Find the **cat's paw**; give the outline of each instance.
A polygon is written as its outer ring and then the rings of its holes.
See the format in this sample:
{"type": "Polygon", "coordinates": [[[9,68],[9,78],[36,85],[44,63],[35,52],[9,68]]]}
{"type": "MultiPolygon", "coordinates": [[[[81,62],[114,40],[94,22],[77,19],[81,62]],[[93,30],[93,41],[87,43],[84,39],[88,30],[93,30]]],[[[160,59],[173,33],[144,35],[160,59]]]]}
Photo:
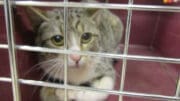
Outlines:
{"type": "Polygon", "coordinates": [[[93,91],[78,91],[76,94],[76,101],[104,101],[107,97],[108,95],[104,93],[100,93],[93,91]]]}
{"type": "Polygon", "coordinates": [[[102,78],[98,80],[94,80],[93,84],[92,82],[92,87],[97,88],[104,89],[108,89],[109,90],[113,89],[114,83],[114,79],[113,81],[112,77],[106,76],[104,77],[102,77],[102,78]]]}
{"type": "MultiPolygon", "coordinates": [[[[90,91],[82,91],[68,90],[67,95],[68,93],[67,97],[68,101],[103,101],[103,99],[105,98],[104,96],[102,100],[102,95],[99,95],[101,94],[96,92],[90,91]]],[[[58,101],[64,101],[65,93],[64,95],[64,90],[62,89],[56,89],[56,94],[58,101]]]]}
{"type": "MultiPolygon", "coordinates": [[[[68,90],[67,93],[67,100],[70,101],[78,101],[76,100],[77,92],[73,90],[72,90],[68,90]]],[[[56,89],[56,95],[58,99],[58,101],[64,101],[65,94],[64,89],[56,89]]]]}
{"type": "MultiPolygon", "coordinates": [[[[108,94],[101,92],[102,93],[95,91],[77,91],[76,97],[77,101],[104,101],[108,96],[108,94]]],[[[94,88],[104,89],[108,90],[112,90],[114,85],[114,79],[113,81],[112,77],[106,76],[104,77],[101,78],[101,79],[93,81],[92,86],[94,88]]]]}
{"type": "Polygon", "coordinates": [[[68,100],[71,101],[78,101],[76,97],[77,97],[77,91],[71,90],[72,91],[68,91],[68,100]]]}
{"type": "Polygon", "coordinates": [[[55,93],[58,100],[59,101],[63,101],[64,99],[65,93],[64,95],[64,90],[62,89],[56,89],[55,93]]]}
{"type": "MultiPolygon", "coordinates": [[[[102,92],[92,91],[82,91],[68,90],[67,97],[68,95],[68,101],[104,101],[108,96],[108,94],[102,92]]],[[[104,77],[100,78],[102,79],[94,80],[91,86],[94,88],[104,89],[111,90],[113,89],[114,81],[111,77],[106,76],[104,77]]],[[[56,96],[58,97],[59,101],[63,101],[64,99],[64,90],[62,89],[57,89],[56,92],[56,96]]]]}
{"type": "Polygon", "coordinates": [[[40,96],[42,101],[57,101],[57,98],[55,94],[55,89],[54,88],[44,87],[40,90],[40,96]]]}

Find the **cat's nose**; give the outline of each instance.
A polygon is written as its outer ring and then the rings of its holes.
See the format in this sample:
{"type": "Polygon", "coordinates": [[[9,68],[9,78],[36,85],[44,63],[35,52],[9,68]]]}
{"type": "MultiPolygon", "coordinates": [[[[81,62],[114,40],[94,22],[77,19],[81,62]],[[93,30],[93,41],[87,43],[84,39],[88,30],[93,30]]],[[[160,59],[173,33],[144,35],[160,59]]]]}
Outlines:
{"type": "Polygon", "coordinates": [[[80,61],[81,57],[80,55],[72,54],[70,54],[70,58],[75,62],[78,63],[80,61]]]}

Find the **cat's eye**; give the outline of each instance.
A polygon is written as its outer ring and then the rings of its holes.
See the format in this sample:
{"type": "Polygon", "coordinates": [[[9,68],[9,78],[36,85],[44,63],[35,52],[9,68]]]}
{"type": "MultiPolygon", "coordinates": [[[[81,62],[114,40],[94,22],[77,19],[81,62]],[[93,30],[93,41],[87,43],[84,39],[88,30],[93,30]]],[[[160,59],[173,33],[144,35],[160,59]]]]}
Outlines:
{"type": "Polygon", "coordinates": [[[85,44],[91,41],[92,37],[92,34],[88,32],[87,32],[83,34],[82,33],[81,39],[81,43],[85,44]]]}
{"type": "Polygon", "coordinates": [[[54,45],[58,46],[62,46],[64,43],[64,37],[60,35],[56,35],[52,37],[51,36],[51,41],[54,45]]]}

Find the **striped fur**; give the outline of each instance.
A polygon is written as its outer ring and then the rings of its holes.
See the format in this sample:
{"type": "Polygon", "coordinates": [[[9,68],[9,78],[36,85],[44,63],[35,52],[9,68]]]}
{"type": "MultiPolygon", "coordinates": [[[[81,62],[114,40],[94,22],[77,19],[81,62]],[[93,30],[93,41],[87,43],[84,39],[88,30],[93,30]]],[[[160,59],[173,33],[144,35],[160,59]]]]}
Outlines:
{"type": "MultiPolygon", "coordinates": [[[[79,51],[107,52],[112,53],[117,53],[117,48],[122,36],[123,26],[121,20],[117,16],[113,14],[109,11],[104,9],[94,9],[72,8],[68,8],[67,27],[67,43],[68,49],[79,51]],[[92,39],[88,43],[84,44],[81,42],[83,33],[92,33],[92,39]]],[[[80,56],[81,58],[78,64],[78,68],[70,56],[68,56],[68,83],[75,85],[79,85],[86,82],[90,82],[91,86],[95,88],[108,89],[113,89],[115,77],[115,73],[112,64],[112,60],[107,58],[100,57],[86,56],[80,56]]],[[[42,11],[36,8],[30,7],[27,12],[31,15],[30,18],[33,24],[34,29],[37,34],[36,44],[40,46],[59,49],[64,49],[64,46],[57,46],[52,43],[51,38],[56,35],[64,36],[64,14],[63,9],[56,9],[48,11],[42,11]]],[[[39,66],[44,70],[44,73],[56,79],[63,80],[64,78],[64,55],[62,54],[44,53],[39,54],[39,60],[43,63],[39,66]]],[[[103,101],[109,95],[95,92],[87,92],[68,90],[68,96],[69,100],[75,99],[77,101],[103,101]]],[[[43,101],[63,101],[64,94],[62,89],[58,89],[43,87],[41,91],[41,97],[43,101]]]]}

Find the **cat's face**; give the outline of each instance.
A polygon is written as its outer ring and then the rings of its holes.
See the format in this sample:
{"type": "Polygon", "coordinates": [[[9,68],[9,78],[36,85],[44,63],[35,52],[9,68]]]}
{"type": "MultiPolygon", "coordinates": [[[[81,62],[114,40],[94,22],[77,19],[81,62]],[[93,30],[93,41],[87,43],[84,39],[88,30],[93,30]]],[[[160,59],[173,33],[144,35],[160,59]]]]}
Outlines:
{"type": "MultiPolygon", "coordinates": [[[[37,34],[36,40],[36,44],[39,46],[51,48],[61,49],[65,49],[64,39],[65,41],[65,31],[67,34],[67,47],[69,50],[82,51],[108,52],[113,52],[117,46],[121,38],[123,29],[122,23],[119,18],[107,10],[87,9],[80,9],[76,8],[68,9],[67,26],[67,30],[65,30],[64,19],[64,14],[63,9],[59,10],[54,10],[46,12],[40,10],[29,6],[29,14],[32,16],[29,16],[32,22],[34,29],[37,34]]],[[[104,59],[99,57],[85,56],[81,56],[77,54],[70,54],[67,56],[68,62],[67,61],[68,71],[68,80],[78,83],[83,82],[91,78],[94,74],[95,70],[99,65],[102,61],[104,59]],[[78,77],[80,81],[76,81],[78,77]]],[[[41,63],[39,63],[45,72],[56,78],[63,79],[64,59],[65,54],[44,53],[40,53],[40,59],[41,63]]]]}
{"type": "MultiPolygon", "coordinates": [[[[98,51],[100,48],[98,43],[99,39],[99,31],[95,22],[90,18],[84,14],[80,12],[78,14],[77,10],[76,12],[73,10],[69,10],[69,13],[67,21],[68,26],[67,29],[67,48],[71,50],[80,51],[98,51]]],[[[37,44],[43,47],[54,48],[60,49],[64,49],[65,48],[64,39],[65,41],[65,36],[64,21],[63,12],[56,10],[47,13],[49,21],[43,21],[40,25],[37,32],[38,34],[36,41],[37,44]]],[[[83,56],[76,54],[69,54],[68,57],[68,68],[72,69],[76,69],[80,68],[85,67],[90,63],[92,62],[93,57],[87,56],[83,56]]],[[[59,66],[63,66],[64,54],[59,54],[45,53],[47,54],[42,54],[40,58],[44,58],[41,60],[45,61],[43,60],[53,59],[51,58],[57,59],[59,66]]]]}
{"type": "MultiPolygon", "coordinates": [[[[93,15],[91,11],[91,13],[87,13],[86,10],[82,9],[69,9],[68,11],[67,24],[67,31],[66,29],[65,31],[64,19],[64,14],[63,9],[59,9],[48,11],[45,12],[39,9],[31,7],[30,6],[27,10],[34,29],[37,35],[36,39],[36,43],[38,46],[51,48],[62,49],[62,50],[66,47],[64,43],[65,41],[65,33],[66,30],[67,39],[67,49],[71,50],[80,51],[99,51],[101,50],[100,43],[99,45],[101,35],[100,34],[97,23],[93,19],[91,15],[93,15]]],[[[68,70],[67,72],[69,81],[74,83],[75,84],[79,84],[88,80],[88,78],[91,78],[90,74],[93,75],[92,72],[94,72],[96,63],[100,61],[96,58],[98,57],[87,56],[83,56],[76,54],[70,54],[68,55],[67,56],[67,64],[68,70]]],[[[42,69],[43,69],[45,74],[47,74],[53,78],[64,79],[64,66],[65,55],[63,54],[47,53],[40,53],[39,55],[40,63],[38,63],[42,69]]]]}

